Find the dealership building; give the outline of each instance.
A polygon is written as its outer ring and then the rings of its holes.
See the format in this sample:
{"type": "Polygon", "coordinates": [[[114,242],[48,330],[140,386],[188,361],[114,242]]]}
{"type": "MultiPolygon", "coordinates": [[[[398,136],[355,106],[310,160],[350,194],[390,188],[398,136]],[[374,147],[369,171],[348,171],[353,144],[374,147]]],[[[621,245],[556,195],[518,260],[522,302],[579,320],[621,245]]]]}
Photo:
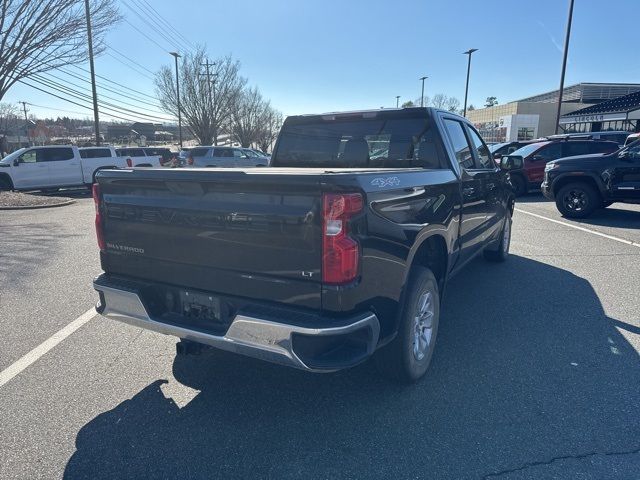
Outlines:
{"type": "MultiPolygon", "coordinates": [[[[564,88],[560,122],[561,132],[580,132],[612,130],[638,131],[638,117],[640,113],[640,84],[604,83],[578,83],[564,88]]],[[[554,134],[559,89],[501,105],[468,111],[466,116],[478,129],[487,142],[502,142],[520,140],[528,140],[554,134]]]]}

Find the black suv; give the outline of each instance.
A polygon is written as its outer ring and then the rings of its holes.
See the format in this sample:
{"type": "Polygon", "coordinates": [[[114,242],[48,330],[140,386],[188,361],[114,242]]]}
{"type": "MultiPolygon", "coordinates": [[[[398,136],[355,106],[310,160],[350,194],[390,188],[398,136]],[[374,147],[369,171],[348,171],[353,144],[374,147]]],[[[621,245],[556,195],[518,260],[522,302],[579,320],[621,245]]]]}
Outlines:
{"type": "Polygon", "coordinates": [[[522,157],[523,169],[511,172],[511,180],[516,196],[522,195],[533,189],[538,189],[544,177],[545,167],[547,163],[561,158],[586,155],[611,153],[617,151],[619,147],[615,142],[590,140],[578,140],[569,138],[547,141],[540,141],[529,144],[513,152],[510,156],[522,157]]]}
{"type": "Polygon", "coordinates": [[[640,203],[640,141],[636,141],[630,145],[610,154],[576,156],[548,162],[545,168],[544,180],[541,186],[543,194],[550,199],[555,200],[558,209],[564,216],[572,218],[584,218],[590,215],[596,209],[606,207],[615,202],[634,203],[640,203]]]}

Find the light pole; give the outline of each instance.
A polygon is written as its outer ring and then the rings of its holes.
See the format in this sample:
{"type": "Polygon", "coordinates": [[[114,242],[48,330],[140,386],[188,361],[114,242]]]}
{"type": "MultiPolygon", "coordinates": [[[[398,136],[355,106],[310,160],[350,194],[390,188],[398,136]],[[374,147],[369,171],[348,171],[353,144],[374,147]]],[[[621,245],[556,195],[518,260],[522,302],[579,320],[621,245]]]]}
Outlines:
{"type": "Polygon", "coordinates": [[[175,62],[176,84],[177,101],[179,132],[179,145],[181,150],[183,145],[182,142],[182,135],[181,114],[180,97],[179,86],[178,63],[178,58],[181,57],[177,52],[169,52],[170,55],[174,56],[175,62]]]}
{"type": "Polygon", "coordinates": [[[468,91],[469,83],[470,72],[471,62],[471,56],[474,52],[478,51],[478,49],[472,48],[467,51],[462,53],[468,55],[468,64],[466,82],[465,95],[463,112],[463,116],[466,116],[467,106],[468,91]]]}
{"type": "Polygon", "coordinates": [[[400,95],[396,96],[396,108],[400,107],[399,106],[399,100],[400,96],[398,96],[400,95]]]}
{"type": "Polygon", "coordinates": [[[568,52],[572,22],[573,9],[574,5],[574,0],[570,0],[569,5],[569,9],[565,40],[564,47],[563,60],[561,74],[559,93],[555,129],[555,133],[558,134],[560,117],[561,113],[561,108],[563,96],[563,92],[565,75],[568,52]]]}
{"type": "Polygon", "coordinates": [[[421,102],[420,106],[423,107],[424,105],[424,83],[426,78],[427,80],[428,76],[424,76],[419,79],[420,81],[421,79],[422,83],[421,98],[421,102]]]}

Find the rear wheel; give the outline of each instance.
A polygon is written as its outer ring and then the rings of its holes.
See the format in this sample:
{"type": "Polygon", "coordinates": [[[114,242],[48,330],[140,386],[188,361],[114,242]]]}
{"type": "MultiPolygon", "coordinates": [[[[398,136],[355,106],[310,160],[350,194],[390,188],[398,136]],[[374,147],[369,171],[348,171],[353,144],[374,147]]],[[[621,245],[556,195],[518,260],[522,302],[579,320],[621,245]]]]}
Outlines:
{"type": "Polygon", "coordinates": [[[375,360],[378,368],[382,374],[393,380],[405,383],[415,382],[425,374],[429,366],[434,350],[439,321],[439,291],[437,281],[430,269],[423,267],[414,267],[410,275],[397,334],[393,341],[376,353],[375,360]]]}
{"type": "Polygon", "coordinates": [[[516,197],[524,195],[527,193],[527,187],[525,179],[520,175],[511,175],[511,185],[512,183],[514,193],[516,197]]]}
{"type": "Polygon", "coordinates": [[[602,200],[598,192],[590,185],[584,182],[574,182],[566,185],[561,188],[556,195],[556,206],[562,215],[569,218],[584,218],[590,215],[597,208],[602,205],[602,200]]]}

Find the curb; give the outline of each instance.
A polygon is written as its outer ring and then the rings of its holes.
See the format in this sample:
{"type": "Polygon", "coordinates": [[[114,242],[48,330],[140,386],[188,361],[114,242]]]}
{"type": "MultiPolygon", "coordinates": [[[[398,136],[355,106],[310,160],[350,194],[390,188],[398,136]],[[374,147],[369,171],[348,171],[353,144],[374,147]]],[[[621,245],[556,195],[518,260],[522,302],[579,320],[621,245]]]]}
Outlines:
{"type": "Polygon", "coordinates": [[[19,206],[0,206],[0,210],[27,210],[36,209],[49,208],[66,206],[75,203],[75,199],[72,199],[67,201],[59,203],[46,205],[41,205],[19,206]]]}

